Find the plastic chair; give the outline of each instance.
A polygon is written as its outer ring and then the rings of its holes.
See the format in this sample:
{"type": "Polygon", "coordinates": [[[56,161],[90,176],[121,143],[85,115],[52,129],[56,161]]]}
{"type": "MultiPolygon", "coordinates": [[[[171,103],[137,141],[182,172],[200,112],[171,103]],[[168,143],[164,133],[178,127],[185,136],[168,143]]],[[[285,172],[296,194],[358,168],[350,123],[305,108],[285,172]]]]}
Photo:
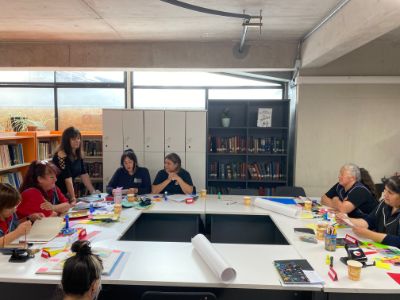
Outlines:
{"type": "Polygon", "coordinates": [[[167,292],[151,291],[147,291],[142,295],[141,300],[217,300],[215,294],[208,292],[167,292]]]}
{"type": "Polygon", "coordinates": [[[290,186],[277,186],[274,192],[273,191],[273,196],[284,196],[297,197],[301,196],[305,197],[307,195],[302,187],[290,186]]]}

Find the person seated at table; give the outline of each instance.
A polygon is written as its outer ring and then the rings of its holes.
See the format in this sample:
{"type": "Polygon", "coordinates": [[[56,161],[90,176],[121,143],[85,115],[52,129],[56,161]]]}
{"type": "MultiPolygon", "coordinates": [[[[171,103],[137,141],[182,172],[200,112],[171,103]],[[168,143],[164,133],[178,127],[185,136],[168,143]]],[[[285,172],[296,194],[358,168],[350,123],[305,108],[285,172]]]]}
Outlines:
{"type": "Polygon", "coordinates": [[[0,183],[0,248],[11,243],[15,240],[23,236],[28,233],[31,229],[31,220],[18,220],[16,213],[16,208],[19,204],[21,200],[21,195],[14,187],[9,184],[5,183],[0,183]]]}
{"type": "Polygon", "coordinates": [[[67,199],[56,185],[57,176],[56,178],[57,171],[56,167],[50,162],[44,161],[33,161],[30,165],[21,185],[20,189],[22,200],[17,209],[17,214],[21,219],[35,213],[42,213],[45,217],[56,216],[66,213],[71,207],[67,199]]]}
{"type": "Polygon", "coordinates": [[[348,213],[350,217],[361,217],[369,213],[374,210],[378,203],[371,192],[370,188],[369,188],[363,184],[359,167],[354,164],[345,164],[340,170],[338,178],[339,182],[334,185],[326,194],[321,197],[321,203],[343,213],[348,213]]]}
{"type": "Polygon", "coordinates": [[[64,300],[90,300],[97,299],[101,290],[101,274],[103,270],[103,265],[101,259],[91,251],[90,242],[86,241],[75,241],[71,247],[71,251],[76,254],[67,259],[64,264],[62,275],[61,284],[64,295],[64,300]]]}
{"type": "Polygon", "coordinates": [[[90,194],[99,193],[93,186],[84,164],[81,137],[80,131],[74,127],[67,127],[62,134],[61,142],[54,155],[52,161],[60,171],[58,175],[57,185],[63,194],[67,196],[72,204],[76,203],[76,200],[74,186],[74,179],[79,176],[82,182],[90,194]]]}
{"type": "Polygon", "coordinates": [[[138,165],[137,157],[132,149],[127,149],[129,150],[124,151],[121,157],[121,167],[116,170],[113,176],[107,186],[107,192],[112,195],[112,190],[118,187],[123,187],[122,194],[147,194],[151,192],[151,184],[150,175],[148,169],[138,165]]]}
{"type": "Polygon", "coordinates": [[[186,170],[181,167],[181,160],[179,156],[175,153],[170,153],[165,157],[164,164],[164,169],[158,172],[152,186],[152,193],[155,194],[163,193],[167,192],[169,194],[190,194],[195,193],[195,188],[192,181],[190,174],[186,170]]]}
{"type": "MultiPolygon", "coordinates": [[[[349,219],[354,225],[352,229],[358,236],[391,246],[400,247],[400,176],[391,176],[385,183],[385,187],[383,193],[383,200],[378,205],[374,211],[361,219],[349,218],[349,219]]],[[[338,214],[336,217],[339,223],[345,223],[344,220],[349,217],[345,214],[338,214]]]]}

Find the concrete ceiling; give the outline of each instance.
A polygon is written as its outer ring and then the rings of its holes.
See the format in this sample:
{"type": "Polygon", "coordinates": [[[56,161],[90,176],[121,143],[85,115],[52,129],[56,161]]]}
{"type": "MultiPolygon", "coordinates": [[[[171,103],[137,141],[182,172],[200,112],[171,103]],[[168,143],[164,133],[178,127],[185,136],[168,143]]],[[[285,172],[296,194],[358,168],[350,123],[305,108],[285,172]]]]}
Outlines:
{"type": "MultiPolygon", "coordinates": [[[[12,0],[0,0],[0,41],[148,41],[235,41],[240,39],[242,28],[242,20],[204,14],[184,9],[156,0],[12,0]]],[[[250,29],[247,40],[298,40],[323,19],[340,1],[336,0],[247,0],[191,1],[187,0],[188,3],[214,9],[238,13],[242,13],[245,9],[247,14],[258,15],[261,8],[264,24],[261,37],[257,29],[250,29]]]]}

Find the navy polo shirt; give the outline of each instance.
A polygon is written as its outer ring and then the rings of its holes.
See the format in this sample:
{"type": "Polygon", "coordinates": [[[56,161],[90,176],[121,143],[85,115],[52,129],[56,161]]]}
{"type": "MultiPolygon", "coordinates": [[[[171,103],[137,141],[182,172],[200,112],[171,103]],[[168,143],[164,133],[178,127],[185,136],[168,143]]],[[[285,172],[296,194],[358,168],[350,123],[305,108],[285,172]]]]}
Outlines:
{"type": "Polygon", "coordinates": [[[347,192],[344,187],[338,183],[333,186],[325,195],[330,198],[338,197],[342,201],[346,200],[351,202],[355,207],[355,209],[347,215],[353,218],[361,218],[367,214],[371,213],[375,208],[378,204],[374,197],[370,191],[365,185],[360,182],[356,182],[347,192]]]}
{"type": "Polygon", "coordinates": [[[368,224],[368,228],[377,232],[381,233],[385,233],[388,235],[383,239],[382,243],[391,246],[400,247],[400,209],[398,209],[392,214],[393,207],[387,205],[383,199],[379,204],[374,211],[364,218],[368,224]]]}
{"type": "MultiPolygon", "coordinates": [[[[177,181],[172,181],[160,192],[163,193],[166,191],[169,194],[184,194],[184,193],[177,181]]],[[[177,175],[182,178],[183,181],[191,186],[193,186],[193,183],[190,174],[185,169],[181,168],[177,175]]],[[[153,185],[157,185],[163,182],[168,179],[169,175],[164,169],[158,172],[155,179],[154,180],[153,185]]],[[[195,192],[195,187],[193,187],[193,192],[194,194],[195,192]]]]}
{"type": "Polygon", "coordinates": [[[128,171],[123,167],[119,167],[116,171],[107,186],[107,193],[112,194],[112,190],[118,187],[122,187],[124,189],[134,188],[138,188],[138,194],[144,194],[151,193],[151,181],[148,169],[143,167],[137,167],[133,175],[130,175],[128,171]]]}

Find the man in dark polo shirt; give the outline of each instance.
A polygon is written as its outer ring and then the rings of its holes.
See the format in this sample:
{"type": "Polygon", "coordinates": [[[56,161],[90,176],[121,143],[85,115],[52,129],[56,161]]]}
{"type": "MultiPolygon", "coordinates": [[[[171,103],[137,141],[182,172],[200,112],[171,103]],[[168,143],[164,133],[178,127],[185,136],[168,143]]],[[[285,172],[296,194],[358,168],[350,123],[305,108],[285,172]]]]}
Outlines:
{"type": "Polygon", "coordinates": [[[322,196],[321,201],[322,204],[333,208],[342,213],[346,213],[353,218],[360,218],[372,212],[378,203],[370,191],[361,181],[360,169],[354,164],[345,164],[340,170],[339,177],[339,182],[334,185],[326,194],[322,196]]]}

